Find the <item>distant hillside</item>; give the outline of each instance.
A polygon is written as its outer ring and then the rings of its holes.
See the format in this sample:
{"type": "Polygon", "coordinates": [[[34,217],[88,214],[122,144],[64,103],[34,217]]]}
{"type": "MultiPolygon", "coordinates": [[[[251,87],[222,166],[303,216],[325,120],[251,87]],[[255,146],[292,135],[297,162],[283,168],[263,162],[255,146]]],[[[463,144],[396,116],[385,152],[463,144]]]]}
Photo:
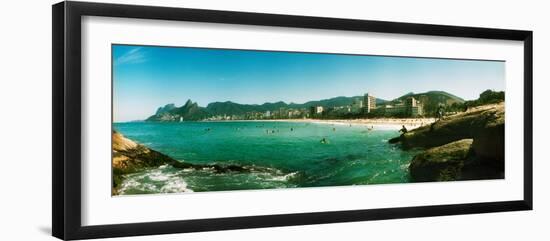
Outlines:
{"type": "MultiPolygon", "coordinates": [[[[326,108],[341,106],[351,105],[353,104],[355,100],[362,100],[365,98],[362,96],[357,96],[349,97],[339,96],[341,97],[337,97],[315,101],[310,101],[303,104],[290,104],[289,107],[292,108],[308,108],[312,106],[322,106],[326,108]]],[[[386,100],[380,99],[376,99],[377,104],[380,104],[386,102],[386,100]]]]}
{"type": "Polygon", "coordinates": [[[395,100],[403,100],[407,98],[408,97],[413,97],[417,99],[428,97],[430,101],[440,102],[443,103],[447,102],[447,104],[451,104],[456,102],[460,103],[465,101],[465,100],[459,97],[444,91],[427,91],[429,92],[421,93],[409,93],[398,98],[395,100]]]}
{"type": "Polygon", "coordinates": [[[175,104],[171,103],[173,104],[168,104],[163,107],[159,107],[157,110],[155,115],[160,115],[164,113],[166,113],[174,109],[176,109],[176,108],[175,104]]]}
{"type": "Polygon", "coordinates": [[[214,102],[207,105],[206,109],[210,115],[240,115],[244,114],[248,112],[262,112],[278,110],[280,108],[288,108],[287,104],[283,102],[265,103],[261,105],[253,104],[240,104],[229,101],[224,102],[214,102]]]}
{"type": "Polygon", "coordinates": [[[158,109],[155,115],[149,117],[145,121],[179,121],[180,119],[187,120],[201,120],[206,118],[210,116],[204,107],[199,107],[197,103],[190,100],[188,100],[185,105],[180,107],[176,107],[172,104],[167,105],[164,107],[158,109]]]}
{"type": "Polygon", "coordinates": [[[465,100],[459,97],[444,91],[430,91],[423,93],[409,93],[398,98],[393,100],[392,102],[396,102],[405,101],[409,97],[413,97],[418,100],[423,104],[424,112],[428,115],[434,114],[436,112],[439,105],[450,106],[456,103],[460,104],[465,102],[465,100]]]}
{"type": "MultiPolygon", "coordinates": [[[[174,121],[185,120],[190,121],[201,120],[216,116],[243,116],[252,113],[265,113],[270,110],[271,116],[282,108],[287,109],[302,110],[302,113],[306,113],[309,108],[313,106],[322,106],[326,108],[346,106],[350,106],[359,100],[363,100],[363,96],[356,96],[350,97],[341,96],[327,99],[310,101],[301,104],[293,103],[288,104],[281,101],[272,103],[256,104],[241,104],[229,101],[223,102],[214,102],[209,104],[205,107],[201,107],[195,102],[188,100],[182,107],[176,107],[173,103],[157,108],[156,113],[145,120],[150,121],[174,121]]],[[[424,115],[429,116],[434,116],[439,106],[442,105],[447,107],[454,106],[462,106],[465,102],[463,99],[452,94],[442,91],[431,91],[423,93],[409,93],[390,101],[380,99],[376,99],[377,105],[382,105],[385,103],[392,104],[405,101],[408,97],[413,97],[423,103],[424,115]]],[[[489,93],[487,98],[492,97],[489,93]]],[[[272,116],[271,118],[278,118],[272,116]]]]}
{"type": "MultiPolygon", "coordinates": [[[[221,102],[214,102],[209,104],[205,107],[200,107],[195,103],[190,100],[188,100],[184,106],[178,108],[173,104],[169,104],[158,108],[155,114],[146,119],[148,121],[179,121],[181,117],[184,120],[198,120],[219,115],[243,115],[252,112],[259,112],[264,113],[267,111],[275,112],[281,108],[294,109],[306,109],[312,106],[322,106],[326,108],[349,105],[353,104],[355,100],[363,100],[363,96],[346,97],[341,96],[328,99],[312,101],[301,104],[292,103],[288,104],[281,101],[273,103],[265,103],[260,105],[256,104],[239,104],[231,101],[221,102]]],[[[385,102],[387,100],[377,99],[377,105],[385,102]]]]}

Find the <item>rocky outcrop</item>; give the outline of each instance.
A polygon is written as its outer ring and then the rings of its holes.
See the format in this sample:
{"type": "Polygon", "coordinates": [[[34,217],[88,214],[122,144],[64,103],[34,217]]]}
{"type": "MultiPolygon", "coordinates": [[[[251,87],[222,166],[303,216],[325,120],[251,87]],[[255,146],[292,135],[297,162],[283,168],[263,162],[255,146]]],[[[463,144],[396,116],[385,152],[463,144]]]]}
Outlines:
{"type": "Polygon", "coordinates": [[[409,168],[412,179],[420,182],[427,181],[443,181],[456,180],[460,179],[462,170],[467,159],[471,156],[472,149],[471,148],[473,139],[464,139],[457,141],[442,146],[431,148],[422,153],[415,156],[411,162],[409,168]]]}
{"type": "MultiPolygon", "coordinates": [[[[475,140],[484,135],[491,139],[491,135],[487,136],[488,132],[492,131],[497,132],[502,129],[502,138],[504,135],[504,102],[496,104],[486,105],[472,108],[468,111],[447,117],[430,125],[418,128],[400,136],[399,141],[405,149],[417,147],[425,148],[429,148],[443,145],[457,140],[473,138],[475,140]]],[[[501,139],[503,143],[504,138],[501,139]]]]}
{"type": "Polygon", "coordinates": [[[505,130],[504,119],[502,121],[487,123],[484,127],[474,134],[473,148],[475,151],[477,156],[483,159],[492,160],[504,160],[505,136],[505,130]]]}
{"type": "Polygon", "coordinates": [[[118,174],[123,174],[135,172],[148,167],[156,167],[167,164],[178,165],[176,160],[168,156],[137,143],[125,137],[121,134],[113,130],[112,139],[113,154],[112,163],[113,173],[118,174]]]}
{"type": "Polygon", "coordinates": [[[249,166],[213,164],[193,164],[176,160],[171,157],[140,144],[125,137],[120,133],[113,131],[112,134],[112,172],[113,176],[112,191],[112,195],[117,195],[120,185],[124,179],[124,175],[141,171],[150,168],[156,168],[163,165],[170,165],[176,168],[202,170],[206,169],[216,173],[239,172],[268,172],[270,168],[258,166],[249,166]]]}
{"type": "Polygon", "coordinates": [[[474,147],[475,140],[471,139],[465,139],[453,142],[437,147],[431,148],[415,156],[411,162],[409,169],[412,180],[416,182],[444,181],[467,180],[496,179],[504,177],[503,159],[488,159],[483,156],[478,155],[474,147]]]}
{"type": "Polygon", "coordinates": [[[113,175],[112,192],[113,194],[117,194],[117,190],[123,179],[123,175],[140,171],[147,168],[159,167],[159,166],[167,164],[183,168],[192,166],[191,164],[183,163],[176,160],[168,156],[137,143],[125,137],[121,134],[113,130],[112,137],[112,171],[113,175]]]}
{"type": "Polygon", "coordinates": [[[400,143],[404,149],[416,148],[429,148],[414,157],[409,167],[412,180],[420,182],[429,181],[470,180],[504,178],[504,146],[505,142],[504,109],[504,102],[496,104],[486,105],[473,108],[465,112],[451,116],[427,126],[416,129],[390,140],[391,143],[400,143]]]}

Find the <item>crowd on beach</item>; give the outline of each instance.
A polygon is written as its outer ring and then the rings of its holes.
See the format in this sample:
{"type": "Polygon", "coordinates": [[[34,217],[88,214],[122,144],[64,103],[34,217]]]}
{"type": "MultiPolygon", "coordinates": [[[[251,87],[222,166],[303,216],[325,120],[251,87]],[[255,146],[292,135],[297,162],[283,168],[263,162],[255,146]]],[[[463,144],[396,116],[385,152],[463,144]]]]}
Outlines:
{"type": "MultiPolygon", "coordinates": [[[[313,124],[328,124],[332,126],[332,131],[337,131],[336,125],[343,125],[351,127],[359,125],[361,126],[365,126],[367,131],[371,131],[375,129],[394,129],[403,133],[416,128],[433,123],[438,119],[434,118],[402,118],[398,119],[388,118],[380,118],[376,119],[357,119],[335,120],[300,119],[269,120],[258,120],[261,122],[295,122],[306,123],[306,125],[313,124]]],[[[270,129],[265,129],[265,134],[275,134],[281,131],[276,128],[270,129]]],[[[320,144],[328,144],[329,140],[325,137],[320,140],[320,144]]],[[[258,128],[265,128],[265,124],[255,126],[258,128]]],[[[289,128],[291,132],[295,130],[294,126],[289,128]]],[[[207,127],[206,131],[211,131],[211,129],[207,127]]],[[[236,128],[238,131],[240,128],[236,128]]]]}
{"type": "Polygon", "coordinates": [[[403,127],[403,126],[410,130],[426,125],[433,123],[438,119],[434,118],[402,118],[398,119],[386,118],[379,118],[375,119],[357,119],[335,120],[315,120],[311,119],[301,120],[296,121],[306,121],[318,123],[332,124],[351,125],[361,125],[373,127],[382,127],[386,129],[399,129],[403,127]]]}

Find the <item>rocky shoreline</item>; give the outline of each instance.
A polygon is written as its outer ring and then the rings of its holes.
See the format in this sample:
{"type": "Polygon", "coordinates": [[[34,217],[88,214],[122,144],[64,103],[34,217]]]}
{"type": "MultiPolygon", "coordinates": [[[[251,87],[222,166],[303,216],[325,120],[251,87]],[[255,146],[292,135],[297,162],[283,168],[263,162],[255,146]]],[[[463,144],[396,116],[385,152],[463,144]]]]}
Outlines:
{"type": "Polygon", "coordinates": [[[164,165],[169,165],[175,168],[182,169],[187,169],[202,170],[207,169],[213,172],[218,173],[236,172],[240,173],[259,172],[265,172],[267,168],[259,166],[249,166],[213,164],[193,164],[177,160],[173,158],[136,142],[125,137],[117,131],[112,131],[112,195],[119,195],[119,189],[126,175],[146,170],[146,169],[157,168],[164,165]]]}
{"type": "Polygon", "coordinates": [[[496,104],[485,105],[472,108],[464,112],[447,117],[432,124],[410,131],[390,140],[389,143],[399,143],[403,149],[418,148],[427,149],[413,158],[409,167],[412,181],[417,182],[464,180],[497,179],[504,178],[504,102],[496,104]]]}
{"type": "MultiPolygon", "coordinates": [[[[434,123],[417,128],[390,140],[390,143],[398,144],[402,149],[423,148],[423,152],[413,157],[409,166],[409,170],[412,182],[495,179],[504,178],[504,102],[488,105],[471,108],[467,111],[447,117],[434,123]]],[[[216,173],[234,172],[238,173],[249,172],[268,172],[266,168],[259,166],[249,166],[217,164],[194,164],[178,160],[124,137],[120,132],[112,131],[112,195],[120,195],[119,190],[127,175],[167,165],[180,169],[209,170],[216,173]]]]}

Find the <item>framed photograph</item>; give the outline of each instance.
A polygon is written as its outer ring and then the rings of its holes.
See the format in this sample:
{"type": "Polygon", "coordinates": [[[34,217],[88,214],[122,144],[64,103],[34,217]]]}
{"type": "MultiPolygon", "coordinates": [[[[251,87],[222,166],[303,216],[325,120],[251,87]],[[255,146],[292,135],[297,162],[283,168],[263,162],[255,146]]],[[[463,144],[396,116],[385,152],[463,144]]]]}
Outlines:
{"type": "Polygon", "coordinates": [[[53,235],[61,239],[79,239],[297,225],[524,210],[532,210],[532,32],[528,31],[238,12],[78,2],[53,4],[53,235]]]}

